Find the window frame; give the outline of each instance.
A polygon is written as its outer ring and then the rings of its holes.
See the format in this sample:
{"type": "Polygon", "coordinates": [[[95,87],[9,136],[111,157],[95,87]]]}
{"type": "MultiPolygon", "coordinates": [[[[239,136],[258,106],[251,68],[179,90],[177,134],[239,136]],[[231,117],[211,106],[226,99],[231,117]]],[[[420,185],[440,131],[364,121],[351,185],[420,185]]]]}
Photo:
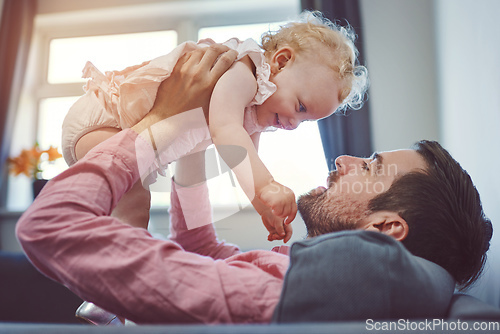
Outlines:
{"type": "Polygon", "coordinates": [[[50,43],[52,39],[63,38],[119,34],[168,30],[175,30],[178,34],[178,44],[190,40],[197,40],[198,32],[201,28],[217,26],[260,23],[264,23],[276,21],[284,21],[298,13],[300,9],[298,0],[277,0],[272,2],[260,0],[250,1],[246,0],[230,1],[213,0],[211,1],[180,1],[140,4],[142,5],[120,6],[99,9],[37,15],[34,22],[33,49],[31,53],[36,55],[30,68],[40,69],[33,72],[30,81],[37,104],[44,98],[76,96],[82,95],[82,83],[49,84],[48,79],[48,72],[50,43]],[[224,4],[224,10],[217,12],[216,4],[224,4]],[[296,2],[296,9],[292,6],[296,2]]]}
{"type": "MultiPolygon", "coordinates": [[[[43,99],[52,98],[79,96],[83,94],[83,82],[49,84],[48,79],[50,44],[53,39],[170,30],[175,30],[178,35],[178,44],[190,40],[197,40],[199,29],[207,27],[286,21],[300,12],[300,0],[277,0],[272,2],[265,0],[203,0],[149,2],[137,0],[137,3],[126,5],[117,4],[116,6],[91,9],[85,8],[86,4],[75,2],[71,11],[49,12],[42,12],[36,15],[27,70],[16,122],[22,121],[23,139],[14,131],[15,141],[12,146],[12,152],[30,146],[38,137],[40,104],[43,99]]],[[[13,210],[21,209],[31,203],[29,192],[23,193],[19,188],[29,188],[32,183],[28,180],[22,180],[11,176],[8,183],[16,192],[8,194],[21,197],[13,210]]],[[[50,8],[67,8],[67,4],[61,5],[66,0],[50,0],[50,8]]]]}

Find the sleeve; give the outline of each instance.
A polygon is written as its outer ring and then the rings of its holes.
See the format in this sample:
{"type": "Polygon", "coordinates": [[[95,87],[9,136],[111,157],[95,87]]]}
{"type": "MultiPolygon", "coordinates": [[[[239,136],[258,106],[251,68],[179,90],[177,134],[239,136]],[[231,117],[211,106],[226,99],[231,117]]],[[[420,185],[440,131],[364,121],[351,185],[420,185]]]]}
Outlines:
{"type": "Polygon", "coordinates": [[[224,259],[241,252],[237,246],[227,243],[218,241],[212,220],[211,207],[206,182],[193,187],[183,187],[172,181],[171,206],[169,211],[170,215],[170,234],[169,238],[179,244],[187,251],[214,258],[215,259],[224,259]],[[195,222],[196,226],[190,229],[186,223],[186,216],[188,221],[195,222]],[[181,202],[179,196],[184,199],[181,202]]]}
{"type": "Polygon", "coordinates": [[[108,140],[98,145],[76,164],[50,181],[28,210],[21,217],[17,225],[16,233],[25,252],[34,265],[47,276],[61,283],[83,299],[94,303],[109,311],[138,323],[229,323],[237,321],[262,321],[262,306],[266,301],[265,310],[273,311],[278,296],[261,300],[255,296],[269,294],[281,287],[282,281],[249,262],[218,260],[185,251],[175,242],[155,239],[146,230],[131,227],[108,215],[120,198],[139,179],[138,164],[152,163],[155,154],[145,141],[141,152],[136,152],[136,140],[142,140],[131,130],[124,130],[108,140]]]}

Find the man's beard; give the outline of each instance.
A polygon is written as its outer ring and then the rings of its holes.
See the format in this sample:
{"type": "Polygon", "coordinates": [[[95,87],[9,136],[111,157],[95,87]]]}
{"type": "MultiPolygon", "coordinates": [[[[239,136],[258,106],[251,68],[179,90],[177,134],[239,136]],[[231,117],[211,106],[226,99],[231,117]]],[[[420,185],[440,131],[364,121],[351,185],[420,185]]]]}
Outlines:
{"type": "MultiPolygon", "coordinates": [[[[368,215],[367,203],[363,203],[359,201],[349,198],[348,194],[344,196],[334,196],[326,191],[320,194],[312,192],[302,195],[298,199],[298,210],[303,219],[306,226],[308,237],[313,237],[324,234],[334,232],[357,229],[362,219],[368,215]]],[[[336,178],[329,183],[331,187],[336,179],[336,178]]]]}

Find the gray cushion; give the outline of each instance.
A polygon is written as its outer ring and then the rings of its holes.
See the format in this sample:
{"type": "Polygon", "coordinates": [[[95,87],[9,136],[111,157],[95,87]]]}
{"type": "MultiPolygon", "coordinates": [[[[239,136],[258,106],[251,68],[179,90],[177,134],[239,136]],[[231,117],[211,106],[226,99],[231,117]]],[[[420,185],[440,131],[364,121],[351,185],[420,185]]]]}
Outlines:
{"type": "Polygon", "coordinates": [[[476,298],[465,294],[460,294],[456,293],[453,297],[448,313],[448,319],[473,320],[500,320],[500,309],[491,305],[487,304],[476,298]]]}
{"type": "Polygon", "coordinates": [[[345,231],[321,236],[294,243],[290,252],[290,266],[285,278],[281,298],[275,310],[273,321],[277,322],[346,321],[373,319],[441,318],[446,316],[454,290],[455,282],[449,273],[441,267],[424,259],[414,256],[399,242],[381,233],[365,231],[345,231]]]}

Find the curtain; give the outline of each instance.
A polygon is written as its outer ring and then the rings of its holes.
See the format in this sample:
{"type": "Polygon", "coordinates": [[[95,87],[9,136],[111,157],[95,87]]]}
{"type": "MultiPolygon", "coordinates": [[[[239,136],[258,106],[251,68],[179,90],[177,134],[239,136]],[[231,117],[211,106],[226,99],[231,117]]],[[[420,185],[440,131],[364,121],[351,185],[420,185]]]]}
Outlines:
{"type": "Polygon", "coordinates": [[[34,17],[36,13],[36,0],[3,0],[0,4],[2,6],[0,22],[0,141],[0,207],[4,207],[6,200],[6,182],[8,174],[8,169],[6,165],[6,161],[9,155],[9,152],[17,107],[26,67],[31,39],[34,17]]]}
{"type": "MultiPolygon", "coordinates": [[[[317,122],[328,166],[330,170],[335,168],[334,159],[340,155],[369,156],[372,152],[369,107],[368,100],[360,110],[348,110],[345,116],[335,114],[317,122]]],[[[354,29],[358,37],[355,44],[359,51],[359,60],[360,64],[364,65],[364,55],[362,27],[359,4],[359,0],[301,0],[302,10],[319,10],[328,18],[334,22],[340,22],[341,25],[345,25],[347,21],[354,29]]]]}

